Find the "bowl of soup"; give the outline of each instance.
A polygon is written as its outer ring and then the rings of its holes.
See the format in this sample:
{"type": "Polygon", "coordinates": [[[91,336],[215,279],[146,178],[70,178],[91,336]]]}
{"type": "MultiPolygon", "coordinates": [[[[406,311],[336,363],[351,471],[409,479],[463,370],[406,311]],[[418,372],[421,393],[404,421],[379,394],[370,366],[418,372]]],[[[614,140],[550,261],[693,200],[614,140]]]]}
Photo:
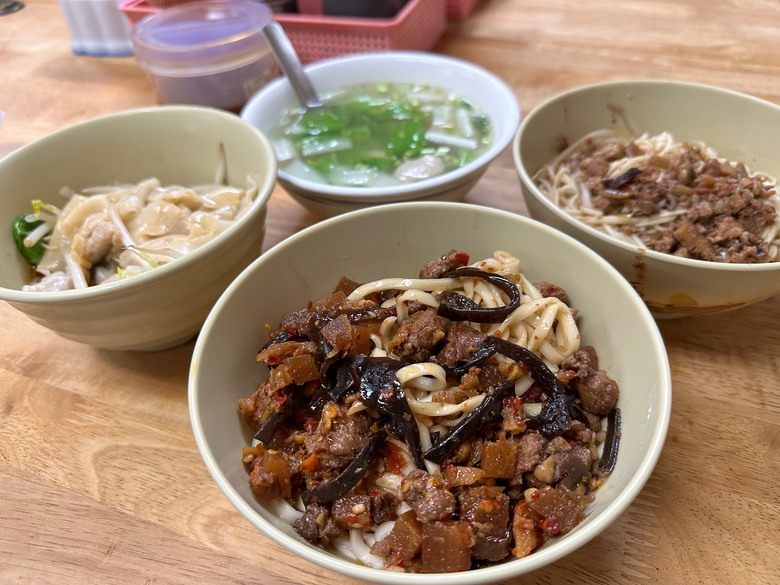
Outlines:
{"type": "Polygon", "coordinates": [[[657,317],[675,317],[718,313],[757,303],[780,292],[780,196],[776,182],[780,169],[775,129],[780,126],[780,106],[746,94],[708,85],[664,80],[629,80],[593,84],[571,89],[549,98],[526,116],[513,143],[514,160],[530,215],[576,238],[609,260],[636,289],[657,317]]]}
{"type": "Polygon", "coordinates": [[[0,160],[0,183],[4,186],[0,216],[4,236],[0,240],[0,298],[39,324],[73,341],[112,350],[158,350],[185,343],[197,334],[214,302],[237,275],[262,252],[267,204],[276,182],[276,162],[268,139],[236,115],[212,108],[174,105],[126,110],[74,123],[30,142],[0,160]]]}
{"type": "Polygon", "coordinates": [[[452,57],[430,53],[396,51],[351,55],[315,62],[305,68],[324,106],[304,111],[297,100],[287,79],[280,78],[270,83],[249,99],[240,116],[266,133],[273,144],[279,166],[278,181],[295,199],[318,215],[328,216],[371,205],[420,199],[462,200],[496,157],[509,145],[520,121],[520,110],[513,92],[500,78],[478,66],[452,57]]]}
{"type": "Polygon", "coordinates": [[[662,448],[669,421],[672,389],[669,365],[657,325],[635,291],[606,261],[571,237],[526,217],[472,204],[431,201],[393,203],[352,212],[318,222],[269,250],[231,283],[210,314],[194,348],[188,394],[193,433],[204,462],[221,491],[251,525],[305,563],[313,563],[361,582],[446,585],[508,582],[585,546],[625,511],[649,477],[662,448]]]}

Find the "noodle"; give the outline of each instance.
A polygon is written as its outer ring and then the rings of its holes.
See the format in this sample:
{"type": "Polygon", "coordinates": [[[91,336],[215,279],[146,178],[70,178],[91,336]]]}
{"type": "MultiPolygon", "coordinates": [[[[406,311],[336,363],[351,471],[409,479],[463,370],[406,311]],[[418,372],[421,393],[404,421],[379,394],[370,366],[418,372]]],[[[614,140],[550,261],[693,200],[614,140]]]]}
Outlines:
{"type": "Polygon", "coordinates": [[[637,137],[610,130],[598,130],[583,137],[569,146],[534,176],[534,182],[551,202],[578,220],[632,246],[704,260],[727,262],[760,262],[777,260],[780,226],[780,196],[775,178],[761,173],[751,173],[742,163],[726,160],[706,144],[677,142],[668,131],[655,135],[643,134],[637,137]]]}
{"type": "MultiPolygon", "coordinates": [[[[304,512],[276,496],[271,499],[271,510],[290,523],[309,541],[332,546],[345,556],[372,567],[383,568],[393,563],[386,548],[395,536],[394,526],[407,511],[423,514],[411,499],[401,497],[392,519],[363,521],[358,518],[366,512],[366,494],[379,491],[400,496],[409,490],[407,482],[421,472],[437,483],[456,466],[452,460],[431,455],[468,420],[491,402],[491,390],[480,389],[482,370],[505,381],[507,398],[498,403],[503,421],[498,435],[486,427],[476,441],[512,442],[525,432],[527,422],[511,413],[528,401],[528,416],[538,417],[544,407],[533,398],[541,389],[537,366],[520,365],[511,352],[503,352],[458,376],[439,358],[401,359],[407,349],[399,349],[398,341],[410,323],[428,311],[435,315],[446,297],[440,293],[459,294],[478,306],[500,310],[499,322],[451,321],[478,339],[498,339],[530,351],[553,377],[579,349],[581,338],[572,309],[547,286],[545,294],[521,272],[519,258],[499,249],[490,257],[469,265],[482,271],[472,276],[429,278],[387,277],[357,286],[344,297],[344,307],[373,306],[382,309],[361,358],[380,360],[372,364],[391,364],[389,373],[397,382],[419,444],[415,444],[398,421],[379,431],[383,438],[382,463],[368,471],[359,490],[348,488],[344,498],[347,513],[335,510],[339,499],[317,491],[335,479],[320,469],[343,451],[344,433],[360,420],[381,422],[375,394],[361,390],[342,399],[343,407],[331,401],[323,406],[320,416],[299,430],[283,426],[284,433],[252,448],[262,462],[252,462],[250,486],[259,497],[286,491],[298,498],[283,469],[289,456],[303,477],[304,512]],[[341,520],[335,535],[319,534],[328,530],[328,513],[341,520]],[[498,286],[507,282],[518,290],[520,303],[510,302],[510,290],[498,286]],[[504,282],[481,277],[487,273],[502,275],[504,282]],[[318,505],[320,501],[333,502],[332,509],[318,505]],[[421,461],[414,452],[426,454],[421,461]]],[[[289,400],[289,394],[278,395],[270,382],[261,383],[255,395],[239,401],[239,407],[258,434],[265,433],[263,428],[289,400]]],[[[275,346],[273,339],[257,357],[269,364],[283,363],[285,354],[300,363],[300,352],[316,344],[279,341],[275,346]]],[[[326,317],[313,321],[300,310],[283,317],[283,331],[291,332],[299,323],[319,323],[320,335],[335,344],[338,328],[327,329],[341,317],[326,317]]],[[[504,473],[485,486],[518,491],[517,497],[523,498],[522,472],[516,481],[504,473]]],[[[591,458],[604,434],[592,432],[590,444],[580,445],[591,458]]],[[[462,464],[468,476],[490,472],[476,467],[478,461],[462,464]]],[[[599,486],[574,485],[569,489],[581,489],[577,506],[584,505],[586,492],[599,486]]],[[[311,304],[307,310],[316,312],[319,306],[334,311],[333,299],[311,304]]],[[[335,373],[335,380],[355,380],[362,375],[352,368],[349,379],[335,373]]],[[[296,382],[291,392],[316,392],[296,382]]],[[[349,452],[343,462],[351,464],[362,455],[349,452]]],[[[386,393],[391,382],[379,381],[378,393],[386,393]]],[[[270,378],[277,380],[299,375],[293,371],[270,378]]],[[[353,447],[363,452],[366,444],[361,439],[353,447]]],[[[313,405],[304,407],[305,416],[311,417],[313,405]]],[[[379,400],[391,405],[393,398],[380,396],[379,400]]],[[[555,467],[551,460],[545,462],[547,472],[555,467]]],[[[378,381],[382,370],[367,377],[378,381]]],[[[569,439],[562,441],[566,449],[572,449],[569,439]]],[[[338,352],[331,348],[328,360],[338,352]]],[[[323,376],[322,370],[315,370],[314,376],[323,376]]],[[[485,454],[482,464],[491,464],[485,454]]],[[[617,385],[604,375],[601,379],[617,385]]]]}
{"type": "MultiPolygon", "coordinates": [[[[538,351],[546,341],[545,352],[539,352],[553,365],[558,365],[566,357],[578,349],[580,337],[570,308],[555,297],[542,297],[539,292],[524,276],[520,275],[520,288],[523,298],[521,305],[500,324],[487,332],[522,345],[533,351],[538,351]]],[[[414,300],[435,308],[440,304],[431,293],[447,290],[459,292],[481,306],[492,307],[503,306],[506,301],[504,293],[492,284],[476,279],[457,279],[453,278],[429,279],[387,278],[363,284],[348,296],[348,300],[359,300],[377,292],[391,290],[403,290],[402,294],[392,300],[397,310],[397,316],[388,318],[382,325],[382,351],[386,351],[387,343],[395,328],[402,323],[407,312],[408,302],[414,300]]],[[[519,259],[504,251],[495,251],[493,258],[474,263],[474,267],[504,275],[519,274],[519,259]]]]}

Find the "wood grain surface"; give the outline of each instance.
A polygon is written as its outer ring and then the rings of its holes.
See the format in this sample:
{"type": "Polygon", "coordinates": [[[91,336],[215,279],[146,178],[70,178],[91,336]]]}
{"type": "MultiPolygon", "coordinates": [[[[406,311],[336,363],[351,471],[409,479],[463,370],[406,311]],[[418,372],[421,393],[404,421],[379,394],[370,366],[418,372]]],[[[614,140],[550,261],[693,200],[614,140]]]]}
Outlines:
{"type": "MultiPolygon", "coordinates": [[[[37,325],[6,304],[0,302],[0,584],[282,584],[353,583],[287,553],[260,534],[231,507],[208,475],[193,441],[187,409],[187,376],[193,343],[158,353],[106,352],[70,342],[37,325]]],[[[559,562],[515,581],[519,584],[595,583],[780,584],[780,297],[750,307],[726,314],[659,321],[672,369],[674,392],[671,423],[665,448],[653,475],[633,505],[599,537],[559,562]]],[[[780,3],[774,0],[545,0],[483,0],[468,20],[451,24],[434,50],[470,60],[500,75],[514,90],[524,113],[557,92],[592,81],[628,78],[671,78],[719,85],[780,103],[780,3]]],[[[96,58],[73,55],[65,22],[57,0],[27,0],[24,10],[0,17],[0,108],[6,117],[0,129],[0,156],[67,124],[117,110],[157,104],[154,89],[133,58],[96,58]]],[[[504,152],[468,197],[469,202],[526,213],[510,156],[504,152]]],[[[316,220],[277,186],[270,203],[266,249],[316,220]]]]}

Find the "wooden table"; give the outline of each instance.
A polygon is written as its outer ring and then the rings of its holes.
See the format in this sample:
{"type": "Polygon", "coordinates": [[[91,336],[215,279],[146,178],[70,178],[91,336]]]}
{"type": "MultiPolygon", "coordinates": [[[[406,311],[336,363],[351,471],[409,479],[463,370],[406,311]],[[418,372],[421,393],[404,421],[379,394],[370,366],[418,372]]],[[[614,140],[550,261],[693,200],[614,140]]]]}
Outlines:
{"type": "MultiPolygon", "coordinates": [[[[349,582],[292,556],[258,533],[234,510],[212,482],[193,443],[187,408],[187,377],[192,344],[153,354],[100,351],[62,339],[0,302],[0,583],[109,584],[307,583],[349,582]]],[[[515,582],[527,584],[556,583],[780,583],[780,296],[734,313],[659,322],[672,366],[674,395],[672,419],[664,452],[650,481],[627,511],[596,540],[556,563],[515,582]]],[[[473,61],[500,75],[515,91],[525,113],[556,92],[584,83],[617,78],[662,77],[711,83],[780,102],[780,4],[774,0],[545,0],[484,0],[466,23],[452,23],[435,50],[473,61]]],[[[6,114],[0,133],[0,156],[66,124],[112,111],[157,103],[153,89],[132,58],[90,58],[71,54],[67,28],[56,0],[27,0],[24,10],[0,17],[0,107],[6,114]]],[[[467,198],[471,202],[525,213],[510,155],[505,152],[467,198]]],[[[270,202],[267,248],[316,220],[278,187],[270,202]]]]}

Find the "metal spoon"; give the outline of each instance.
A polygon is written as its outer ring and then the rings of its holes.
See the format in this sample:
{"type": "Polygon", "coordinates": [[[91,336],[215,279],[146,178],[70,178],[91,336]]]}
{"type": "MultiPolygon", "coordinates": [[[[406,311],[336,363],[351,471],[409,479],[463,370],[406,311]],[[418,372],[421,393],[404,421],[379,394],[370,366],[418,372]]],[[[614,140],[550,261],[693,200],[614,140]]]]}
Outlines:
{"type": "Polygon", "coordinates": [[[281,26],[275,21],[264,26],[263,31],[276,61],[282,71],[288,79],[301,105],[308,109],[317,108],[323,105],[304,70],[297,54],[289,39],[281,26]]]}

